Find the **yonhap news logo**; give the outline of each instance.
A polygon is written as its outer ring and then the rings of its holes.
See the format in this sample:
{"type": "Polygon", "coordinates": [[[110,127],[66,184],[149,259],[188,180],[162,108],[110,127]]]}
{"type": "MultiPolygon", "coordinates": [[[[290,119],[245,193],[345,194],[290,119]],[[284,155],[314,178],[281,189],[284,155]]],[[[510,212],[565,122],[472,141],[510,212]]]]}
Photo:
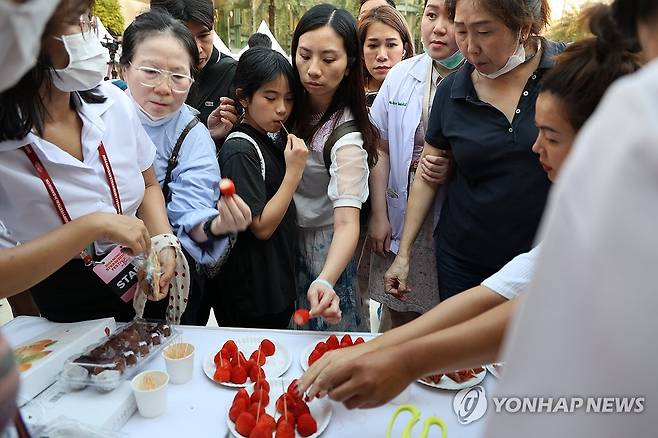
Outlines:
{"type": "MultiPolygon", "coordinates": [[[[584,412],[588,414],[640,414],[644,412],[646,401],[644,396],[609,396],[605,397],[597,396],[518,396],[507,396],[503,397],[492,397],[493,407],[493,414],[505,413],[512,414],[571,414],[579,412],[584,412]]],[[[487,411],[489,403],[484,387],[478,385],[473,387],[460,390],[453,399],[453,410],[460,424],[467,425],[483,417],[487,411]]]]}
{"type": "Polygon", "coordinates": [[[484,387],[478,385],[473,387],[460,390],[455,396],[453,400],[453,409],[460,424],[467,425],[483,417],[487,410],[488,403],[484,387]]]}

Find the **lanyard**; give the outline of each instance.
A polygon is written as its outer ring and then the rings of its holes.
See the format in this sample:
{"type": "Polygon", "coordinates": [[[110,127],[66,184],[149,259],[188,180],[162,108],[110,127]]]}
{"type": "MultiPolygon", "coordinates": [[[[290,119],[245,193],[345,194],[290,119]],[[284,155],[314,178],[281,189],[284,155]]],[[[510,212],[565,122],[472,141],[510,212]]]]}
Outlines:
{"type": "MultiPolygon", "coordinates": [[[[57,189],[49,174],[34,150],[32,146],[28,144],[21,148],[31,162],[37,174],[42,181],[62,222],[67,223],[72,220],[57,189]]],[[[105,172],[111,195],[114,206],[118,214],[123,214],[119,193],[111,165],[103,144],[101,141],[98,148],[99,156],[105,172]]],[[[86,247],[79,253],[86,266],[94,264],[93,259],[86,247]]]]}

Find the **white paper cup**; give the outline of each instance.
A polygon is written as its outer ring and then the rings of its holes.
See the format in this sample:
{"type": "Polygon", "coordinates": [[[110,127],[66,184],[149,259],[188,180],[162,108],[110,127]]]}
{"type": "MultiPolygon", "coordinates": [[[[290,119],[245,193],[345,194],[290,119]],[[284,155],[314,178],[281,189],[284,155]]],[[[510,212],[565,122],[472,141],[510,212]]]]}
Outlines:
{"type": "Polygon", "coordinates": [[[131,384],[139,412],[143,417],[150,418],[157,417],[165,413],[167,404],[166,390],[169,380],[169,375],[163,371],[144,371],[133,378],[131,384]],[[147,386],[145,380],[154,384],[153,388],[147,386]]]}
{"type": "Polygon", "coordinates": [[[169,374],[171,383],[178,384],[183,384],[188,382],[192,379],[194,367],[194,356],[195,346],[189,343],[181,343],[177,344],[173,344],[163,350],[162,354],[164,358],[168,374],[169,374]]]}

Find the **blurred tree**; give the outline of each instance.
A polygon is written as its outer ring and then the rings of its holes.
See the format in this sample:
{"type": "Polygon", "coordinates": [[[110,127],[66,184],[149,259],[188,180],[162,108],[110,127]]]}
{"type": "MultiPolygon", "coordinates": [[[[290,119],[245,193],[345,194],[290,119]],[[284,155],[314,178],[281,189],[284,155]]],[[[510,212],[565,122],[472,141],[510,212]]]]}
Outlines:
{"type": "Polygon", "coordinates": [[[575,7],[570,10],[563,13],[562,17],[554,24],[550,26],[546,35],[550,40],[559,41],[570,43],[590,36],[592,36],[584,22],[584,13],[587,9],[583,7],[575,7]]]}
{"type": "Polygon", "coordinates": [[[109,32],[115,37],[123,34],[124,28],[124,20],[118,0],[96,0],[93,9],[93,15],[98,17],[109,32]]]}

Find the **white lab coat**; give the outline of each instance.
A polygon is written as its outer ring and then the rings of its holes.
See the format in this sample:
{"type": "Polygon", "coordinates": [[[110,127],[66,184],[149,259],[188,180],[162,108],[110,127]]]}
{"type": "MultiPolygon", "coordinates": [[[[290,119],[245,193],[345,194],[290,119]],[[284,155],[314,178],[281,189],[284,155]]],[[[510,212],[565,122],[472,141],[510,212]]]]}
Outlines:
{"type": "MultiPolygon", "coordinates": [[[[408,196],[409,169],[411,164],[414,145],[414,137],[419,123],[422,117],[423,98],[428,70],[432,60],[426,53],[402,61],[394,66],[388,74],[377,95],[370,112],[371,120],[378,128],[383,139],[387,140],[389,145],[390,169],[386,196],[389,220],[392,228],[391,251],[397,254],[403,228],[408,196]]],[[[440,209],[442,199],[441,195],[441,202],[436,202],[440,209]]]]}

